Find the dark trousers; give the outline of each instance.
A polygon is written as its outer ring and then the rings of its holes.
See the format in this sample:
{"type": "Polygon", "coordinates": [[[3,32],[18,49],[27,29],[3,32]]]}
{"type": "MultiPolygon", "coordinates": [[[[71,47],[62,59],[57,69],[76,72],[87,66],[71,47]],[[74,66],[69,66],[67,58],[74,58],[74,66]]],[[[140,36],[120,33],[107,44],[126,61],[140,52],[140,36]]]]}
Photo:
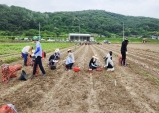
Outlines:
{"type": "Polygon", "coordinates": [[[88,66],[93,70],[97,68],[98,67],[90,66],[92,65],[88,66]]]}
{"type": "Polygon", "coordinates": [[[22,57],[24,58],[24,64],[26,67],[27,59],[28,54],[26,54],[22,53],[22,57]]]}
{"type": "Polygon", "coordinates": [[[74,63],[69,63],[71,64],[67,64],[66,67],[68,69],[72,69],[72,67],[74,63]]]}
{"type": "Polygon", "coordinates": [[[39,65],[40,69],[44,75],[46,73],[42,65],[41,57],[39,56],[35,59],[34,63],[33,74],[34,76],[36,72],[37,63],[39,65]]]}
{"type": "Polygon", "coordinates": [[[49,65],[53,65],[51,66],[55,65],[55,62],[50,62],[49,65]]]}
{"type": "Polygon", "coordinates": [[[122,57],[121,65],[125,65],[126,59],[126,51],[121,51],[122,57]]]}
{"type": "Polygon", "coordinates": [[[107,68],[113,68],[113,67],[109,62],[107,68]]]}
{"type": "Polygon", "coordinates": [[[71,70],[74,63],[70,63],[70,68],[71,70]]]}
{"type": "Polygon", "coordinates": [[[66,67],[67,71],[69,69],[71,69],[71,63],[69,64],[67,64],[66,67]]]}

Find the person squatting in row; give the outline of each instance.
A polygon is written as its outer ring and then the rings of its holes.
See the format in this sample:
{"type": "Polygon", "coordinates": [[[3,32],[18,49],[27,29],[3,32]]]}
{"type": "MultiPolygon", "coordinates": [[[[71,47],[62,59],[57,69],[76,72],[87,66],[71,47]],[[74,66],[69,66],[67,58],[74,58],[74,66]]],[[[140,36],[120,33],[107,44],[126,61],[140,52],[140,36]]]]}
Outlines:
{"type": "Polygon", "coordinates": [[[55,49],[55,51],[49,58],[49,66],[52,70],[54,66],[55,69],[55,63],[59,61],[60,57],[60,51],[57,47],[57,49],[55,49]]]}
{"type": "Polygon", "coordinates": [[[98,66],[97,59],[98,59],[97,55],[96,55],[92,56],[92,57],[89,63],[89,68],[93,70],[97,68],[98,66]]]}
{"type": "Polygon", "coordinates": [[[108,51],[110,52],[105,56],[107,57],[104,57],[105,61],[105,63],[107,65],[103,66],[107,68],[107,71],[114,71],[114,64],[112,60],[112,51],[108,51]]]}
{"type": "Polygon", "coordinates": [[[68,70],[68,71],[72,69],[72,65],[73,66],[75,61],[74,58],[74,54],[73,54],[71,49],[68,49],[68,55],[65,61],[66,61],[65,64],[66,70],[68,70]]]}

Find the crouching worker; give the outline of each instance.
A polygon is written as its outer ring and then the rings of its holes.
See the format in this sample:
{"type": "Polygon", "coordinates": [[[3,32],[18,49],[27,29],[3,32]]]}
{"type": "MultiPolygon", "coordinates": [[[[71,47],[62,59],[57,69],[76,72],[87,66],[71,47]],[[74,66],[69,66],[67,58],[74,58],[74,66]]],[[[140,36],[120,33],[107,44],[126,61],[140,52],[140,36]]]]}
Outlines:
{"type": "Polygon", "coordinates": [[[89,65],[89,68],[92,69],[92,70],[97,68],[98,66],[97,59],[98,59],[97,55],[92,56],[92,60],[91,58],[89,65]]]}
{"type": "Polygon", "coordinates": [[[106,64],[107,65],[103,66],[107,68],[107,71],[114,71],[114,64],[110,56],[109,58],[108,56],[106,64]]]}
{"type": "Polygon", "coordinates": [[[110,52],[103,58],[105,61],[105,65],[107,62],[108,57],[110,57],[112,61],[112,51],[108,51],[110,52]]]}
{"type": "Polygon", "coordinates": [[[75,54],[73,54],[71,49],[68,49],[68,54],[72,55],[71,56],[71,65],[70,63],[71,70],[75,62],[74,55],[75,54]]]}
{"type": "Polygon", "coordinates": [[[56,69],[55,63],[59,61],[60,58],[59,49],[56,49],[54,54],[51,55],[49,59],[49,63],[50,69],[56,69]]]}
{"type": "Polygon", "coordinates": [[[69,53],[65,61],[66,61],[65,64],[66,70],[69,71],[72,69],[72,57],[71,53],[69,53]]]}

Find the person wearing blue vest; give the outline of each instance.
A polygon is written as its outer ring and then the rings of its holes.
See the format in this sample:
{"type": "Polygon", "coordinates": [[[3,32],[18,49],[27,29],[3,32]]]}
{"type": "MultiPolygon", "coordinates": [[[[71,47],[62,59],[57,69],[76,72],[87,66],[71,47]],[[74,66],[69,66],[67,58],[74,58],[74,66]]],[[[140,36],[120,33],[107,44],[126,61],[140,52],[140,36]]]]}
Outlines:
{"type": "Polygon", "coordinates": [[[35,76],[37,64],[39,65],[40,69],[41,70],[43,74],[42,73],[42,77],[45,77],[46,73],[43,67],[41,59],[42,57],[42,50],[41,43],[39,41],[39,37],[35,37],[34,35],[33,40],[35,44],[36,42],[36,48],[34,53],[33,53],[35,56],[35,60],[33,69],[33,73],[31,77],[32,80],[35,76]]]}

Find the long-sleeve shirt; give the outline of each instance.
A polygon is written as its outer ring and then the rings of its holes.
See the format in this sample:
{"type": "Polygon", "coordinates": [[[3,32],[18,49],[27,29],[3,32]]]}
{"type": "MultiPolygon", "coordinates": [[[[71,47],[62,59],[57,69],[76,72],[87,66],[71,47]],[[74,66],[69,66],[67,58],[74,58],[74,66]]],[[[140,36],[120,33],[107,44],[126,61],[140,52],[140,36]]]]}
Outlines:
{"type": "Polygon", "coordinates": [[[127,50],[127,44],[129,44],[125,41],[123,41],[121,47],[121,52],[126,52],[127,50]]]}
{"type": "Polygon", "coordinates": [[[108,57],[106,65],[107,67],[109,63],[113,66],[114,66],[114,64],[110,57],[108,57]]]}
{"type": "Polygon", "coordinates": [[[71,54],[71,63],[74,63],[75,62],[74,55],[73,53],[68,53],[71,54]]]}
{"type": "Polygon", "coordinates": [[[71,64],[69,63],[73,63],[71,61],[71,57],[68,56],[66,59],[66,65],[71,64]]]}
{"type": "Polygon", "coordinates": [[[58,60],[60,58],[59,53],[55,53],[51,55],[49,59],[50,62],[52,59],[53,62],[57,62],[55,61],[58,60]]]}
{"type": "Polygon", "coordinates": [[[26,46],[22,49],[22,53],[26,54],[30,53],[31,55],[31,47],[30,46],[26,46]]]}
{"type": "Polygon", "coordinates": [[[89,66],[89,67],[94,66],[92,67],[97,67],[98,66],[96,60],[95,61],[93,57],[90,61],[89,66]]]}
{"type": "Polygon", "coordinates": [[[34,53],[36,58],[39,56],[42,57],[42,49],[41,45],[39,41],[36,41],[36,48],[34,53]]]}

